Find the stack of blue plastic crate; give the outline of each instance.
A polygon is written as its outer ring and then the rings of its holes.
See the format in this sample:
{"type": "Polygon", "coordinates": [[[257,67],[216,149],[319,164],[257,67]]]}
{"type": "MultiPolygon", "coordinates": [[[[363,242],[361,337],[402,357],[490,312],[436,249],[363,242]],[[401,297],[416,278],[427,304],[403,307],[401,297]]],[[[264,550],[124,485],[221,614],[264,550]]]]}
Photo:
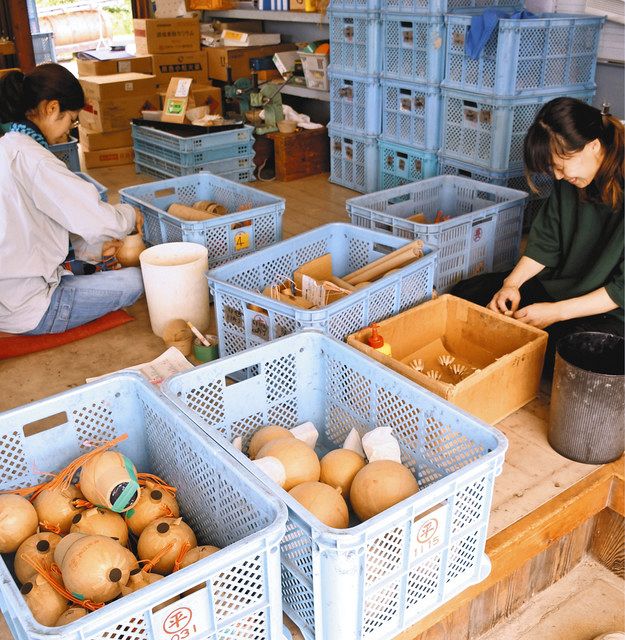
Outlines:
{"type": "MultiPolygon", "coordinates": [[[[596,60],[600,31],[605,18],[585,15],[553,14],[538,14],[532,18],[501,18],[477,59],[467,56],[465,45],[474,10],[464,10],[445,17],[447,32],[444,79],[441,85],[442,107],[441,117],[442,127],[439,167],[439,174],[462,175],[499,185],[528,190],[523,167],[523,142],[527,130],[544,104],[556,97],[566,95],[590,102],[594,96],[596,60]]],[[[538,207],[540,200],[532,199],[526,211],[526,224],[538,207]]],[[[548,181],[542,185],[541,197],[548,195],[550,186],[548,181]]]]}
{"type": "Polygon", "coordinates": [[[360,192],[368,193],[377,189],[378,139],[381,129],[380,77],[381,67],[381,39],[380,0],[331,0],[329,11],[330,65],[329,69],[330,115],[329,133],[330,147],[331,181],[360,192]]]}

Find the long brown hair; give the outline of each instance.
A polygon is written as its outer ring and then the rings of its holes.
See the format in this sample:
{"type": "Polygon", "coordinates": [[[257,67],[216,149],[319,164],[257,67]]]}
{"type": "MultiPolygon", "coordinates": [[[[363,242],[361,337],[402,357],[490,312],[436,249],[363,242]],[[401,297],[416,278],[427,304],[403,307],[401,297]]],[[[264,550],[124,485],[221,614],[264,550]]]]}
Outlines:
{"type": "Polygon", "coordinates": [[[566,157],[583,149],[590,142],[598,138],[604,152],[604,157],[591,185],[580,190],[581,200],[596,202],[609,206],[614,210],[620,210],[623,205],[623,188],[625,171],[624,150],[624,126],[619,120],[607,113],[574,98],[563,97],[554,99],[543,106],[536,117],[525,138],[524,147],[525,170],[528,182],[532,191],[539,192],[533,179],[536,174],[547,174],[553,176],[552,155],[566,157]]]}

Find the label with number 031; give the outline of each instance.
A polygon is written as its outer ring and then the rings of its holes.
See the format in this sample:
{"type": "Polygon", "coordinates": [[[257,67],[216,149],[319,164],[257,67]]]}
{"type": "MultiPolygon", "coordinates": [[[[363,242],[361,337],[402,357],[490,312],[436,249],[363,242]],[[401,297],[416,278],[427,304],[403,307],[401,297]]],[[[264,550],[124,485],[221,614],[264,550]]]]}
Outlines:
{"type": "Polygon", "coordinates": [[[152,618],[154,635],[157,640],[191,640],[197,637],[204,637],[209,631],[210,625],[206,602],[206,592],[202,589],[152,614],[152,618]]]}

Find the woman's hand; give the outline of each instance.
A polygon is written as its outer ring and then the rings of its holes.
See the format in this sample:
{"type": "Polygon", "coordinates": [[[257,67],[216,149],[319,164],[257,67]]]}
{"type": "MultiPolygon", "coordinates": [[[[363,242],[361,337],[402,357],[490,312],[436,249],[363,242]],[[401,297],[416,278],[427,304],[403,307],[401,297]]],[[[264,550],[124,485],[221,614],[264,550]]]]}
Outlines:
{"type": "Polygon", "coordinates": [[[487,306],[487,308],[510,317],[512,315],[517,311],[521,298],[520,292],[518,287],[511,286],[503,286],[493,297],[487,306]]]}
{"type": "Polygon", "coordinates": [[[103,242],[102,247],[102,262],[106,264],[106,268],[110,270],[115,270],[121,268],[121,265],[116,260],[115,256],[118,250],[123,244],[123,240],[112,240],[103,242]]]}
{"type": "Polygon", "coordinates": [[[513,315],[514,318],[531,326],[541,329],[545,328],[564,319],[560,310],[560,304],[551,302],[539,303],[529,305],[517,311],[513,315]]]}
{"type": "Polygon", "coordinates": [[[144,218],[141,211],[137,208],[135,206],[135,210],[136,220],[135,225],[136,231],[140,234],[142,234],[143,228],[144,218]]]}

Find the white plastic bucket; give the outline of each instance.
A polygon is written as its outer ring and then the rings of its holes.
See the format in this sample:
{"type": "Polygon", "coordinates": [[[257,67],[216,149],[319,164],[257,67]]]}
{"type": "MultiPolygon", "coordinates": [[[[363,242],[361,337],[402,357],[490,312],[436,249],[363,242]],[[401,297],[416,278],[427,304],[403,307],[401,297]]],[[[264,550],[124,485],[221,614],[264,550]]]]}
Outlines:
{"type": "Polygon", "coordinates": [[[190,322],[203,332],[207,330],[209,325],[209,293],[208,284],[205,274],[208,269],[208,251],[206,247],[195,243],[178,242],[156,245],[143,251],[139,256],[152,329],[157,336],[161,337],[165,326],[169,321],[179,318],[190,322]]]}

